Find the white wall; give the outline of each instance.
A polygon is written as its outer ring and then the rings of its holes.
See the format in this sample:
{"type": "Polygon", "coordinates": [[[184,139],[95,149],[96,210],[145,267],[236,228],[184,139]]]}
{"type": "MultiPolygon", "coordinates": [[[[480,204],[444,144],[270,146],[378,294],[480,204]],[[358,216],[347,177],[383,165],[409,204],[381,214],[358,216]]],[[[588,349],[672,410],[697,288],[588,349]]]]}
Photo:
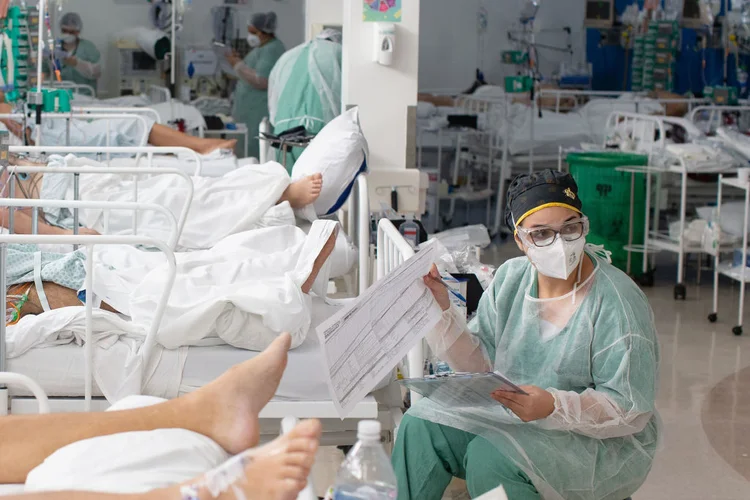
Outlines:
{"type": "MultiPolygon", "coordinates": [[[[511,48],[506,34],[517,20],[524,0],[429,0],[422,2],[420,28],[420,70],[419,74],[420,90],[446,90],[457,91],[466,89],[473,83],[475,70],[478,66],[484,71],[486,79],[491,83],[502,84],[504,77],[513,73],[514,67],[503,65],[500,61],[500,53],[511,48]],[[488,14],[488,28],[484,36],[484,57],[480,56],[477,28],[479,6],[484,6],[488,14]]],[[[583,61],[585,57],[582,28],[585,2],[581,0],[543,0],[535,23],[535,31],[570,26],[573,31],[574,52],[583,61]]],[[[560,61],[567,61],[567,55],[539,48],[540,67],[546,77],[558,67],[560,61]]],[[[566,34],[560,31],[553,33],[541,33],[537,38],[537,43],[564,47],[567,42],[566,34]]]]}
{"type": "MultiPolygon", "coordinates": [[[[365,23],[362,19],[362,1],[346,0],[344,9],[343,48],[343,72],[342,93],[344,105],[358,105],[360,109],[360,118],[363,130],[369,144],[371,168],[405,168],[407,149],[407,107],[416,105],[418,85],[420,12],[420,0],[404,0],[402,22],[396,24],[397,29],[393,65],[388,67],[380,65],[373,61],[373,49],[375,38],[374,23],[365,23]]],[[[433,0],[425,0],[425,4],[433,0]]]]}
{"type": "MultiPolygon", "coordinates": [[[[148,13],[151,5],[144,1],[139,4],[115,4],[113,0],[65,0],[65,11],[76,11],[81,15],[84,25],[82,36],[92,41],[101,52],[104,60],[102,77],[99,83],[99,88],[112,93],[117,86],[118,74],[116,52],[112,45],[113,37],[121,31],[131,27],[148,25],[148,13]]],[[[289,49],[304,41],[304,0],[253,0],[249,6],[240,6],[241,17],[238,28],[244,29],[251,14],[255,12],[275,11],[278,16],[278,26],[277,35],[289,49]]],[[[180,35],[180,43],[187,45],[208,45],[211,41],[213,32],[210,26],[210,8],[223,4],[223,0],[193,0],[191,9],[185,16],[184,29],[180,35]]]]}
{"type": "Polygon", "coordinates": [[[343,4],[344,0],[305,0],[305,39],[308,40],[312,39],[312,25],[316,24],[327,25],[343,25],[343,4]]]}

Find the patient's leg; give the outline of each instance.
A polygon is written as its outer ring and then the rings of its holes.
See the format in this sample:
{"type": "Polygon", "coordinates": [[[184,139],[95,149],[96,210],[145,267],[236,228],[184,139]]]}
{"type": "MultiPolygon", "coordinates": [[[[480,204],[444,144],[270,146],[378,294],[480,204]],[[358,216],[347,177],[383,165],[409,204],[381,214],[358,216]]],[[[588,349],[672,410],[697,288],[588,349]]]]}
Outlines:
{"type": "Polygon", "coordinates": [[[301,208],[310,204],[317,200],[321,193],[323,181],[322,174],[317,173],[298,180],[291,183],[286,189],[277,203],[288,201],[293,208],[301,208]]]}
{"type": "Polygon", "coordinates": [[[213,139],[209,139],[192,136],[173,129],[167,126],[159,124],[154,124],[149,135],[149,143],[154,146],[165,147],[186,147],[195,151],[201,154],[207,154],[217,149],[227,149],[234,150],[237,140],[213,139]]]}
{"type": "Polygon", "coordinates": [[[181,497],[181,487],[187,487],[202,500],[238,500],[242,498],[253,500],[295,500],[300,491],[305,487],[318,449],[322,429],[319,422],[313,420],[300,423],[289,433],[260,448],[248,451],[188,483],[137,494],[109,494],[98,492],[44,492],[21,496],[8,496],[8,500],[151,500],[176,499],[181,497]],[[217,476],[223,478],[227,477],[236,478],[222,490],[217,488],[216,497],[212,494],[209,485],[216,486],[217,482],[213,478],[217,476]]]}
{"type": "Polygon", "coordinates": [[[0,417],[0,484],[23,483],[29,471],[58,449],[72,443],[94,437],[132,431],[145,431],[164,428],[182,428],[202,434],[214,440],[232,454],[239,453],[256,445],[259,441],[258,414],[274,394],[286,366],[291,337],[283,333],[264,351],[253,359],[230,368],[225,374],[206,386],[186,396],[144,408],[103,413],[87,413],[15,416],[0,417]]]}

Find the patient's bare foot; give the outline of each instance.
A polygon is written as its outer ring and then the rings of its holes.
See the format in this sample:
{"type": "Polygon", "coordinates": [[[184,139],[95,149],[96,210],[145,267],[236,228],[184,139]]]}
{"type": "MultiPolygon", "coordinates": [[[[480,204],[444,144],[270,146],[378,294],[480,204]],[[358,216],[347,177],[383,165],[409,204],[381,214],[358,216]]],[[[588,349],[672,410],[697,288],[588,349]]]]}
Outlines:
{"type": "MultiPolygon", "coordinates": [[[[246,453],[250,460],[245,467],[245,477],[234,483],[249,499],[268,500],[295,500],[300,491],[306,486],[319,444],[322,429],[319,420],[310,420],[299,424],[287,434],[258,449],[246,453]]],[[[233,493],[229,491],[218,498],[235,498],[233,493]]]]}
{"type": "Polygon", "coordinates": [[[227,140],[225,139],[205,139],[200,146],[196,148],[196,152],[203,154],[208,154],[218,149],[226,149],[234,151],[237,141],[236,139],[227,140]]]}
{"type": "Polygon", "coordinates": [[[322,267],[335,248],[337,234],[338,232],[338,226],[331,235],[323,247],[320,253],[314,262],[312,271],[308,278],[302,286],[301,289],[303,293],[307,294],[311,289],[322,267]]]}
{"type": "Polygon", "coordinates": [[[320,195],[323,183],[322,174],[316,173],[291,183],[284,192],[280,201],[288,201],[293,208],[302,208],[316,201],[320,195]]]}
{"type": "Polygon", "coordinates": [[[269,347],[252,359],[232,367],[220,377],[209,384],[185,397],[185,402],[189,407],[186,411],[198,412],[203,417],[197,431],[211,438],[223,447],[229,453],[236,454],[255,446],[259,440],[259,430],[258,415],[262,409],[274,395],[286,367],[287,355],[291,342],[291,336],[287,333],[282,333],[269,347]]]}

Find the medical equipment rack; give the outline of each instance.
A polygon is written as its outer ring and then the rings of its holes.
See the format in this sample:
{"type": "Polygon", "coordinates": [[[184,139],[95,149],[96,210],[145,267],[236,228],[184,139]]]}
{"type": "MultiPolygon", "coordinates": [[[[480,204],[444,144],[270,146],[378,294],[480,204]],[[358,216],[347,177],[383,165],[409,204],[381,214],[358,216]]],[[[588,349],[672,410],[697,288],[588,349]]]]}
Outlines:
{"type": "MultiPolygon", "coordinates": [[[[624,112],[615,112],[609,115],[606,128],[608,136],[619,131],[625,131],[631,135],[630,139],[634,144],[636,153],[649,155],[648,165],[640,170],[636,167],[630,167],[635,171],[643,172],[646,177],[645,233],[643,246],[631,245],[628,251],[644,253],[643,266],[644,275],[648,273],[649,257],[655,251],[667,251],[678,254],[677,276],[674,291],[674,300],[686,300],[686,288],[684,284],[684,275],[685,255],[691,253],[703,253],[703,247],[699,244],[690,245],[685,240],[687,202],[688,176],[692,172],[685,159],[667,152],[666,141],[665,124],[675,124],[674,120],[669,117],[655,116],[624,112]],[[680,176],[679,235],[676,241],[667,234],[659,230],[661,206],[661,178],[662,174],[675,174],[680,176]],[[652,177],[656,177],[656,185],[654,201],[654,228],[651,227],[652,177]],[[657,164],[657,159],[667,163],[657,164]]],[[[734,165],[727,165],[723,168],[711,171],[710,173],[730,173],[737,170],[734,165]]]]}
{"type": "Polygon", "coordinates": [[[747,264],[748,254],[748,234],[747,230],[750,213],[750,183],[741,181],[737,178],[726,178],[720,175],[717,191],[717,212],[718,220],[713,222],[720,226],[721,206],[724,186],[742,190],[744,194],[744,207],[742,249],[742,259],[739,270],[732,264],[722,264],[720,260],[721,248],[717,249],[714,255],[713,309],[707,319],[714,324],[718,318],[718,298],[719,274],[739,282],[740,288],[737,325],[732,328],[732,332],[738,336],[743,334],[743,324],[744,304],[746,283],[750,282],[750,271],[747,264]]]}

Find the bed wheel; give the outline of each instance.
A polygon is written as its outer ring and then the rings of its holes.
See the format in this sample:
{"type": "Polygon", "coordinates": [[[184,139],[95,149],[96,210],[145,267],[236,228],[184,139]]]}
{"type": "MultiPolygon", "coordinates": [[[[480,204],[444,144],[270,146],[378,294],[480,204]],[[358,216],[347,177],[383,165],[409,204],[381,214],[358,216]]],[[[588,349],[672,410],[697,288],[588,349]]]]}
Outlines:
{"type": "Polygon", "coordinates": [[[742,326],[737,326],[733,327],[732,331],[735,336],[739,336],[742,335],[743,331],[742,326]]]}
{"type": "Polygon", "coordinates": [[[637,281],[643,287],[649,287],[649,288],[654,286],[654,276],[652,271],[644,274],[639,277],[637,281]]]}
{"type": "Polygon", "coordinates": [[[712,313],[708,315],[708,319],[711,323],[715,323],[717,320],[717,313],[712,313]]]}
{"type": "Polygon", "coordinates": [[[677,300],[686,300],[686,287],[682,284],[677,284],[674,288],[674,299],[677,300]]]}

